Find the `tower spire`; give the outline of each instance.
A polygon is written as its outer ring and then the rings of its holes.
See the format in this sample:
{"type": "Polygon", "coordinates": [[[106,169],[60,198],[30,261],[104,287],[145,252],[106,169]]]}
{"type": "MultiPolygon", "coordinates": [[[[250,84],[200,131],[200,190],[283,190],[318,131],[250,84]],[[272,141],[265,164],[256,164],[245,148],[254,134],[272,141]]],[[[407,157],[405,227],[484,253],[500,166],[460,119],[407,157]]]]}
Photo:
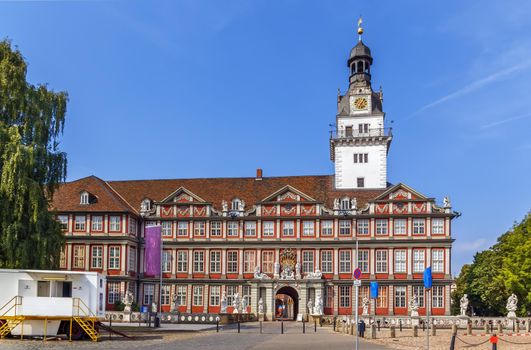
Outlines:
{"type": "Polygon", "coordinates": [[[362,26],[363,20],[361,15],[360,15],[357,23],[358,25],[357,33],[358,33],[360,43],[362,40],[363,29],[362,26]]]}

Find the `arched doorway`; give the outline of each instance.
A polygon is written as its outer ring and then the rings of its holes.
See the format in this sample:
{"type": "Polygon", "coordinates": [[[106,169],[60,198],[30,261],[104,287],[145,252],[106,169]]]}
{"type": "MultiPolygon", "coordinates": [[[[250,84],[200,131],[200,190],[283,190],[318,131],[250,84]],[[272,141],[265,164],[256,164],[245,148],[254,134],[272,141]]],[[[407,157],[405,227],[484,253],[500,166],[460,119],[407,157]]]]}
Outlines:
{"type": "Polygon", "coordinates": [[[284,286],[278,290],[275,296],[275,320],[296,320],[298,312],[299,302],[299,297],[297,291],[293,288],[288,286],[284,286]]]}

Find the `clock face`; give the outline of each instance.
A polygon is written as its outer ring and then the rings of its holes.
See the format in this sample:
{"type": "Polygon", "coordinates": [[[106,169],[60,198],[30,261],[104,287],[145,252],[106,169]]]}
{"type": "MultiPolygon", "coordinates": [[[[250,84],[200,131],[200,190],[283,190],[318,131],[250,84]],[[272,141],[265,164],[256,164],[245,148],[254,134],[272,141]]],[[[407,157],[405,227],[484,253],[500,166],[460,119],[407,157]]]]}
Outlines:
{"type": "Polygon", "coordinates": [[[363,109],[367,108],[368,103],[366,99],[364,98],[356,98],[354,102],[355,107],[360,110],[363,109]]]}

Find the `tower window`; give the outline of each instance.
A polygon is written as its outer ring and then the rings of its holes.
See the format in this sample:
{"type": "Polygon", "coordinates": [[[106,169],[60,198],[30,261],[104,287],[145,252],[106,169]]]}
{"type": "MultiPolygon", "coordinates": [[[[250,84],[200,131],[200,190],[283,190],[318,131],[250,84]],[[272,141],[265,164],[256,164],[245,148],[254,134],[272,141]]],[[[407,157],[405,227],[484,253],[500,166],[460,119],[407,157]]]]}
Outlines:
{"type": "Polygon", "coordinates": [[[358,124],[359,133],[361,134],[365,133],[365,134],[369,133],[369,123],[366,123],[362,124],[358,124]]]}
{"type": "Polygon", "coordinates": [[[358,179],[357,177],[357,187],[359,188],[363,188],[364,186],[364,179],[363,177],[359,177],[358,179]]]}
{"type": "Polygon", "coordinates": [[[360,60],[357,64],[357,71],[358,73],[362,73],[364,69],[363,68],[363,62],[361,61],[360,60]]]}
{"type": "Polygon", "coordinates": [[[353,130],[352,126],[346,126],[345,129],[346,137],[352,137],[353,135],[353,130]]]}
{"type": "Polygon", "coordinates": [[[353,155],[354,159],[354,163],[368,163],[368,153],[356,153],[353,155]]]}

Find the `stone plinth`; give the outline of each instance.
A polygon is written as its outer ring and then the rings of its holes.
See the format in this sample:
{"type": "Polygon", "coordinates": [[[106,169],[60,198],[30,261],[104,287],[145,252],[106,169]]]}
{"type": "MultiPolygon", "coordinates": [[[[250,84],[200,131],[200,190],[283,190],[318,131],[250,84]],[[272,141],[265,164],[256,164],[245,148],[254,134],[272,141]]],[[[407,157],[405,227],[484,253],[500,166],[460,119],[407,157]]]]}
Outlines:
{"type": "Polygon", "coordinates": [[[314,323],[317,322],[317,325],[320,326],[322,325],[322,320],[321,316],[323,315],[312,315],[314,314],[310,315],[310,322],[314,323]]]}

